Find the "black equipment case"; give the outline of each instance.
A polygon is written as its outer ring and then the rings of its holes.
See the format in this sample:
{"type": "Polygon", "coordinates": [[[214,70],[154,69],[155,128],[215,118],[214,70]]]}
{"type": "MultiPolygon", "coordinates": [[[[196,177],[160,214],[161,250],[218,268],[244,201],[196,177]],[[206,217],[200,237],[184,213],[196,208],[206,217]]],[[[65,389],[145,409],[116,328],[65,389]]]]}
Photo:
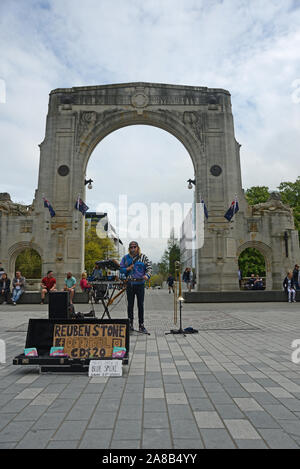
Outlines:
{"type": "Polygon", "coordinates": [[[38,357],[27,357],[22,353],[13,359],[13,365],[39,365],[41,372],[87,372],[89,367],[90,360],[113,360],[116,359],[108,356],[100,357],[81,358],[63,357],[52,357],[49,355],[51,347],[53,346],[54,328],[55,325],[89,324],[96,324],[103,325],[108,324],[112,325],[117,324],[121,324],[126,325],[125,343],[126,353],[122,360],[123,365],[128,365],[129,353],[129,319],[107,319],[86,318],[82,319],[29,319],[25,348],[37,348],[38,357]]]}
{"type": "Polygon", "coordinates": [[[49,292],[49,300],[48,315],[49,319],[65,319],[70,318],[69,303],[69,293],[68,291],[65,291],[61,292],[49,292]]]}

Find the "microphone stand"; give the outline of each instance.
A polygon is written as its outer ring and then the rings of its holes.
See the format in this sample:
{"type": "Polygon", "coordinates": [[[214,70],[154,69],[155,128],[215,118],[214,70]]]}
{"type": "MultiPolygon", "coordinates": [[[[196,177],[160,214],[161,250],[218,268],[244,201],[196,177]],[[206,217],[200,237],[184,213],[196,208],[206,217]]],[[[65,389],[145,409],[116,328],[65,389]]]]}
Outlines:
{"type": "Polygon", "coordinates": [[[180,323],[179,328],[178,330],[172,329],[171,328],[170,332],[166,332],[165,335],[172,334],[182,334],[183,336],[187,336],[182,328],[182,302],[184,301],[182,297],[179,297],[179,315],[180,323]]]}
{"type": "MultiPolygon", "coordinates": [[[[177,281],[177,274],[178,274],[179,282],[179,294],[178,298],[180,309],[180,325],[178,330],[173,329],[168,332],[164,333],[167,335],[168,334],[181,334],[185,336],[187,336],[186,335],[182,328],[182,304],[184,300],[183,296],[182,298],[181,281],[180,263],[179,261],[175,261],[175,277],[177,281]]],[[[174,293],[175,297],[175,303],[174,308],[176,311],[176,324],[177,322],[177,309],[176,304],[177,286],[177,282],[176,283],[176,287],[175,289],[176,293],[174,293]]]]}

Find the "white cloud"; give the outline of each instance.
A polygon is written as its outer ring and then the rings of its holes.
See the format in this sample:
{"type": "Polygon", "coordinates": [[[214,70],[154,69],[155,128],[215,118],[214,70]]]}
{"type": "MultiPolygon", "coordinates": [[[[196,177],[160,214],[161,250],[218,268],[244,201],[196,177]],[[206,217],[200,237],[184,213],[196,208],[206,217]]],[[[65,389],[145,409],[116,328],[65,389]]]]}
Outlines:
{"type": "MultiPolygon", "coordinates": [[[[241,162],[243,186],[266,185],[275,189],[282,180],[295,180],[299,173],[300,119],[300,103],[293,100],[293,83],[300,78],[300,11],[298,2],[275,0],[271,2],[236,0],[219,1],[197,0],[102,0],[25,0],[2,0],[0,6],[0,37],[1,49],[0,80],[5,81],[6,103],[0,102],[1,191],[10,192],[13,199],[31,204],[38,179],[39,144],[44,138],[49,92],[56,88],[98,84],[140,81],[226,88],[231,92],[237,141],[241,143],[241,162]]],[[[103,172],[114,171],[117,188],[122,188],[123,175],[130,179],[124,160],[137,165],[149,177],[140,192],[136,191],[128,196],[148,203],[153,196],[153,189],[162,199],[171,200],[174,193],[182,199],[186,196],[185,179],[193,176],[191,163],[184,148],[173,138],[157,130],[153,133],[142,128],[134,128],[115,133],[103,140],[92,155],[90,165],[97,161],[103,172]],[[101,157],[103,151],[111,157],[111,165],[101,157]],[[162,164],[166,154],[169,163],[162,164]],[[177,192],[182,180],[182,192],[177,192]]],[[[95,166],[88,166],[97,181],[89,197],[93,209],[99,201],[98,189],[100,177],[95,166]]],[[[105,196],[113,192],[106,186],[105,196]]]]}
{"type": "MultiPolygon", "coordinates": [[[[109,135],[102,141],[98,145],[92,154],[87,167],[87,178],[93,178],[93,189],[86,192],[87,205],[101,211],[112,213],[111,206],[115,207],[116,219],[112,222],[119,230],[121,238],[127,246],[131,238],[124,237],[124,233],[119,227],[119,216],[120,196],[126,196],[127,213],[133,208],[133,204],[138,203],[137,218],[141,218],[142,224],[148,232],[148,237],[143,233],[143,239],[139,238],[141,246],[151,253],[154,261],[158,261],[166,246],[172,225],[167,233],[160,230],[160,235],[165,236],[161,239],[151,239],[151,224],[155,220],[151,216],[151,203],[166,203],[170,205],[175,202],[182,204],[192,202],[193,192],[187,189],[187,179],[194,176],[192,161],[189,155],[181,143],[174,137],[166,132],[150,126],[131,126],[119,130],[109,135]],[[146,210],[145,215],[142,209],[146,210]]],[[[128,228],[135,226],[136,221],[128,218],[128,228]]],[[[136,237],[132,232],[131,237],[136,237]]]]}

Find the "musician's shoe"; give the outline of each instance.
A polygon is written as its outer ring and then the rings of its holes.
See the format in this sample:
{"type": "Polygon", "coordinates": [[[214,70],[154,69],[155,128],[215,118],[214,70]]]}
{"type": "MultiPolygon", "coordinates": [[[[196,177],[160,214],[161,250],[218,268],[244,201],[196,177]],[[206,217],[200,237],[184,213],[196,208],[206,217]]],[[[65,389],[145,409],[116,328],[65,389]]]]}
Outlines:
{"type": "Polygon", "coordinates": [[[134,331],[133,322],[130,321],[129,330],[130,332],[134,331]]]}
{"type": "Polygon", "coordinates": [[[141,332],[147,334],[148,334],[148,332],[146,328],[145,328],[143,324],[140,324],[139,327],[139,332],[141,332]]]}
{"type": "Polygon", "coordinates": [[[95,315],[93,311],[88,312],[90,313],[86,313],[85,312],[84,317],[95,317],[95,315]]]}

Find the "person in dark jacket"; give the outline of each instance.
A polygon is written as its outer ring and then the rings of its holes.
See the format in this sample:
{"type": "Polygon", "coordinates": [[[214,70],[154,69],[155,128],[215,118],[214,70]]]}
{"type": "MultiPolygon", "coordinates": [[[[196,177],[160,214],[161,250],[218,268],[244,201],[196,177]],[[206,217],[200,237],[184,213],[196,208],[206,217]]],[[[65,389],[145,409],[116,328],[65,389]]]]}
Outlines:
{"type": "Polygon", "coordinates": [[[296,264],[293,271],[293,278],[295,286],[295,289],[298,290],[300,289],[299,282],[299,266],[300,265],[296,264]]]}
{"type": "Polygon", "coordinates": [[[262,278],[257,275],[253,285],[253,290],[262,290],[264,289],[263,282],[262,278]]]}
{"type": "Polygon", "coordinates": [[[1,298],[5,298],[4,299],[3,303],[6,304],[10,301],[10,285],[11,281],[10,280],[5,272],[3,272],[0,279],[0,294],[1,298]]]}
{"type": "Polygon", "coordinates": [[[191,291],[191,289],[192,275],[191,268],[187,267],[183,273],[182,278],[183,282],[185,283],[188,290],[189,291],[191,291]]]}
{"type": "Polygon", "coordinates": [[[174,279],[172,275],[170,273],[167,279],[167,282],[169,291],[169,295],[171,293],[171,289],[174,293],[174,279]]]}
{"type": "Polygon", "coordinates": [[[141,253],[141,249],[136,241],[131,241],[129,245],[129,253],[122,258],[120,265],[120,273],[126,276],[127,282],[127,287],[126,291],[127,295],[128,307],[127,311],[130,322],[130,330],[133,330],[134,312],[134,302],[135,296],[137,297],[138,309],[139,332],[148,333],[144,325],[144,299],[145,281],[149,280],[152,274],[152,265],[147,256],[141,253]]]}
{"type": "Polygon", "coordinates": [[[293,273],[290,271],[289,271],[283,282],[283,285],[284,289],[288,296],[288,302],[296,302],[295,295],[296,297],[296,292],[295,285],[293,277],[293,273]]]}
{"type": "Polygon", "coordinates": [[[247,283],[246,285],[247,289],[252,290],[254,286],[255,279],[255,275],[252,273],[250,278],[249,278],[247,283]]]}

